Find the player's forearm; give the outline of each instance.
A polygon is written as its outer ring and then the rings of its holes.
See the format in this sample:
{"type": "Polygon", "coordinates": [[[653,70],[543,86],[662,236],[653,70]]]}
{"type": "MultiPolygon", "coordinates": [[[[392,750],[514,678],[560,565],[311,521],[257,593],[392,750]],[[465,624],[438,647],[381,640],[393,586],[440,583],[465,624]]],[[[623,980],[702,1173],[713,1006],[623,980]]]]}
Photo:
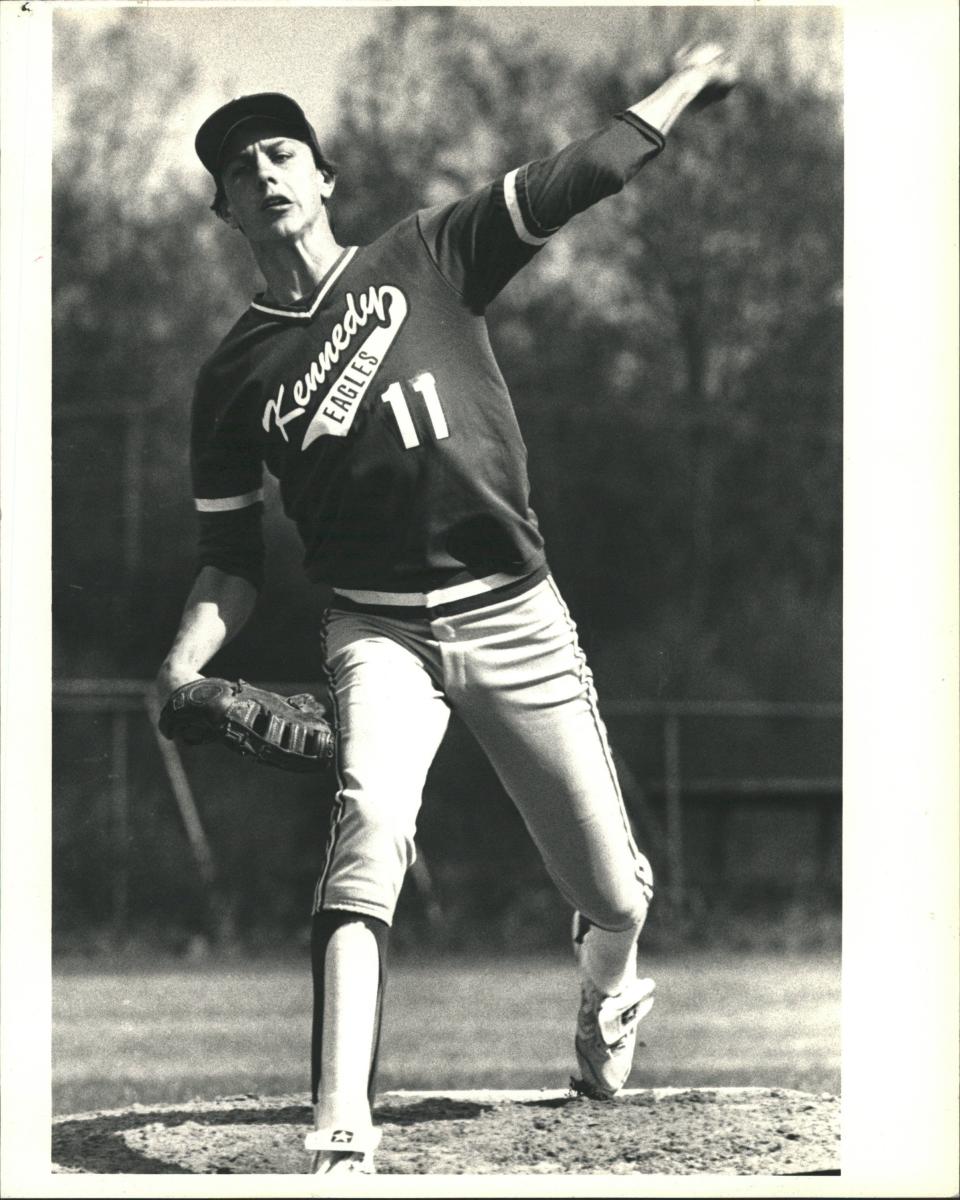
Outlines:
{"type": "Polygon", "coordinates": [[[574,216],[600,201],[619,192],[630,178],[647,162],[658,154],[663,146],[663,136],[646,122],[621,114],[621,119],[612,121],[603,129],[573,142],[554,155],[528,164],[516,173],[512,188],[518,210],[525,226],[535,237],[542,237],[559,228],[574,216]]]}
{"type": "Polygon", "coordinates": [[[665,135],[686,107],[693,101],[703,88],[707,78],[702,68],[690,67],[673,74],[654,92],[626,110],[644,120],[665,135]]]}
{"type": "Polygon", "coordinates": [[[659,88],[627,110],[666,134],[684,110],[698,98],[701,105],[721,98],[735,83],[737,72],[733,60],[720,46],[712,43],[685,46],[674,58],[675,71],[659,88]]]}
{"type": "Polygon", "coordinates": [[[176,638],[158,673],[157,690],[162,700],[175,688],[195,678],[218,650],[236,635],[248,620],[256,602],[257,590],[248,580],[208,566],[201,570],[188,597],[176,638]]]}

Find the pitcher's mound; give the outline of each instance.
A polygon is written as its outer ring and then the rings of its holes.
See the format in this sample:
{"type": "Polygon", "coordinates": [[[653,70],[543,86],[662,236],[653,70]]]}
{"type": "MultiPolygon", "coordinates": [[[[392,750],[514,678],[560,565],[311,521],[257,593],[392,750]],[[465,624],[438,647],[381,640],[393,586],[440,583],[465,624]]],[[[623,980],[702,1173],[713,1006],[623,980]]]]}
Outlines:
{"type": "MultiPolygon", "coordinates": [[[[390,1092],[379,1097],[374,1115],[384,1134],[376,1159],[379,1174],[818,1174],[839,1172],[839,1102],[833,1095],[754,1087],[703,1089],[639,1089],[626,1091],[613,1101],[599,1102],[558,1091],[390,1092]]],[[[53,1125],[52,1158],[55,1173],[302,1174],[309,1170],[309,1157],[301,1147],[311,1121],[310,1107],[298,1096],[263,1097],[246,1095],[160,1106],[136,1105],[126,1109],[56,1118],[53,1125]]]]}

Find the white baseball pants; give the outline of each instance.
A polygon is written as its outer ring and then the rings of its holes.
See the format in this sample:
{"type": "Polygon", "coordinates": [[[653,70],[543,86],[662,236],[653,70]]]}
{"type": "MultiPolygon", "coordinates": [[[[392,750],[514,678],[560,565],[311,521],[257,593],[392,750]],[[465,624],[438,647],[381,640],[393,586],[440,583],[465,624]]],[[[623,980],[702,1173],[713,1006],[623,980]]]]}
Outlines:
{"type": "Polygon", "coordinates": [[[391,922],[405,873],[413,860],[415,827],[426,775],[454,710],[476,737],[528,827],[552,879],[568,902],[601,928],[619,932],[642,923],[652,894],[652,870],[634,842],[599,713],[591,674],[578,643],[575,625],[551,577],[519,596],[453,616],[390,616],[331,608],[325,618],[326,658],[338,732],[339,788],[313,908],[351,910],[391,922]]]}

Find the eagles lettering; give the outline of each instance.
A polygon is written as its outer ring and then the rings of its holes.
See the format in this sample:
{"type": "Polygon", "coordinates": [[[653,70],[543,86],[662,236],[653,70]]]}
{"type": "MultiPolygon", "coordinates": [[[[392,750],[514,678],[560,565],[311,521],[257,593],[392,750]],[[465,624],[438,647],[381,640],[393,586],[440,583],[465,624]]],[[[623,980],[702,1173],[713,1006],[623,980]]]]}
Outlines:
{"type": "Polygon", "coordinates": [[[263,411],[262,424],[265,432],[277,427],[285,441],[290,441],[285,425],[304,414],[315,393],[321,388],[359,333],[375,319],[376,324],[344,367],[334,385],[323,398],[304,436],[301,448],[305,449],[322,435],[346,436],[361,401],[387,350],[397,335],[407,315],[407,301],[401,290],[388,284],[378,287],[372,286],[358,297],[352,292],[347,292],[345,314],[333,327],[328,338],[304,375],[292,384],[292,406],[284,406],[287,386],[281,382],[274,397],[267,400],[263,411]]]}

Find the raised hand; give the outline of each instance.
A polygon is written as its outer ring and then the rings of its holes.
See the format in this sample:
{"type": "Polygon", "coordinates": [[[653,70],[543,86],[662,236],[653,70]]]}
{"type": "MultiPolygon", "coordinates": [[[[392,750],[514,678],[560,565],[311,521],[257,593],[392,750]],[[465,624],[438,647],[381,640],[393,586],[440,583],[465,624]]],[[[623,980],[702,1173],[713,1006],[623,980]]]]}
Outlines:
{"type": "Polygon", "coordinates": [[[673,56],[672,65],[675,73],[688,72],[702,77],[702,85],[691,103],[691,108],[702,108],[725,98],[740,79],[737,65],[730,53],[717,43],[706,42],[700,43],[692,42],[685,45],[673,56]]]}

